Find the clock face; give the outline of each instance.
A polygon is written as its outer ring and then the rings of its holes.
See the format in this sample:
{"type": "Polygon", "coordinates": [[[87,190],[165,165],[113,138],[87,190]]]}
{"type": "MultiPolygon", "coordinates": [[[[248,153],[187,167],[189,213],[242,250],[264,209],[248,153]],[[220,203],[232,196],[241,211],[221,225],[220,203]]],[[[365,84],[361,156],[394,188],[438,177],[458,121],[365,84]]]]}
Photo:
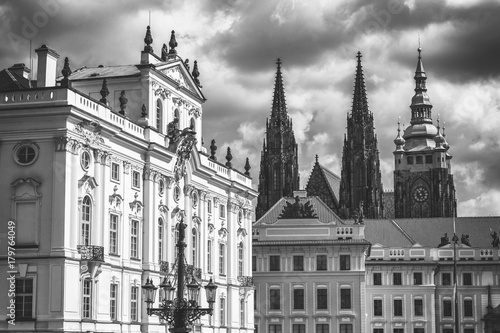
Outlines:
{"type": "Polygon", "coordinates": [[[428,191],[425,187],[421,186],[419,186],[414,190],[413,194],[414,198],[417,202],[423,202],[427,200],[429,195],[428,191]]]}

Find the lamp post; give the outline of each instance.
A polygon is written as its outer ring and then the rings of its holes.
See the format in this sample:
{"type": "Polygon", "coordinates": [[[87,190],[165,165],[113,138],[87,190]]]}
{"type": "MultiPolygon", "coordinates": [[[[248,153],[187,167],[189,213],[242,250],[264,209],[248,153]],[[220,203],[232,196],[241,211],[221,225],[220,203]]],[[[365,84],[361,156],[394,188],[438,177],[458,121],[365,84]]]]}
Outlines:
{"type": "Polygon", "coordinates": [[[151,279],[146,279],[146,284],[142,286],[145,300],[147,304],[147,315],[156,315],[167,322],[172,327],[168,330],[173,333],[181,333],[190,332],[192,323],[203,315],[212,315],[214,302],[215,302],[217,286],[213,283],[211,278],[205,288],[206,296],[209,308],[201,308],[198,301],[199,297],[200,285],[192,275],[190,279],[186,273],[185,254],[184,252],[186,245],[184,241],[186,225],[181,218],[179,225],[179,238],[176,245],[178,249],[177,264],[177,276],[173,285],[169,278],[165,277],[159,286],[161,302],[158,308],[152,307],[155,300],[158,287],[154,286],[151,279]],[[187,288],[187,299],[184,294],[187,288]],[[177,286],[174,285],[177,281],[177,286]]]}
{"type": "MultiPolygon", "coordinates": [[[[177,265],[176,277],[174,272],[173,282],[166,276],[159,286],[161,302],[158,308],[152,307],[155,301],[157,288],[153,283],[151,279],[147,279],[145,285],[142,287],[145,301],[147,304],[147,315],[156,315],[167,322],[170,327],[170,332],[175,333],[184,333],[192,331],[190,327],[194,321],[207,314],[212,315],[216,294],[217,286],[213,283],[211,278],[205,288],[207,301],[209,306],[208,308],[203,308],[198,304],[199,297],[200,285],[191,274],[190,281],[187,272],[185,253],[186,242],[184,242],[186,225],[184,221],[185,212],[177,207],[172,212],[172,218],[176,216],[179,222],[178,226],[179,236],[176,246],[178,248],[176,261],[177,265]],[[185,297],[185,289],[187,289],[187,297],[185,297]]],[[[177,184],[180,179],[184,177],[186,170],[185,163],[189,160],[192,149],[196,143],[195,132],[190,128],[186,128],[180,133],[176,134],[181,138],[175,148],[177,159],[174,168],[174,178],[177,184]]]]}

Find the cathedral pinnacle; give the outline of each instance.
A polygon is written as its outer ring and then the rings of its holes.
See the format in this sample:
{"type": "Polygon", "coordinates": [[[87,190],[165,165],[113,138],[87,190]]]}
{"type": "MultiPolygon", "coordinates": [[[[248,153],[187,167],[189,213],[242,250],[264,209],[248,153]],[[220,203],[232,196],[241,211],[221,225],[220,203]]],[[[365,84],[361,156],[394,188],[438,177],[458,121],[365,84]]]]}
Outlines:
{"type": "Polygon", "coordinates": [[[412,102],[410,107],[412,110],[412,115],[411,124],[422,123],[432,123],[431,117],[431,113],[432,105],[429,98],[427,94],[426,81],[427,77],[423,66],[421,54],[422,50],[419,46],[418,51],[418,58],[417,65],[414,78],[415,80],[415,94],[412,99],[412,102]]]}
{"type": "Polygon", "coordinates": [[[280,58],[278,58],[276,63],[277,65],[277,69],[275,83],[273,101],[271,116],[272,117],[280,118],[285,119],[287,118],[287,112],[285,96],[282,76],[281,69],[281,63],[282,63],[280,58]]]}
{"type": "Polygon", "coordinates": [[[357,64],[355,78],[353,97],[353,101],[351,113],[354,118],[356,122],[364,120],[364,115],[368,114],[368,104],[367,100],[365,83],[361,61],[362,55],[358,50],[357,56],[357,64]]]}

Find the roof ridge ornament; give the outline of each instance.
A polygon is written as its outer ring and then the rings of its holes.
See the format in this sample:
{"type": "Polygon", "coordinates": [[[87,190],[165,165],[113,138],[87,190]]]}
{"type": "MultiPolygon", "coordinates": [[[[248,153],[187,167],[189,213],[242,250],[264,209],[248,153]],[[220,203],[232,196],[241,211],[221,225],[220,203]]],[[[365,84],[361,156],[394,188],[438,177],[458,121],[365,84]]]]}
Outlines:
{"type": "Polygon", "coordinates": [[[144,40],[145,45],[144,50],[146,52],[153,53],[153,49],[151,45],[153,42],[150,26],[148,24],[146,34],[144,40]]]}
{"type": "Polygon", "coordinates": [[[194,64],[194,65],[192,73],[193,79],[196,84],[199,88],[202,88],[202,86],[199,79],[200,73],[198,69],[197,61],[195,59],[194,64]]]}
{"type": "Polygon", "coordinates": [[[100,92],[102,98],[100,99],[100,103],[101,102],[107,106],[109,106],[109,102],[107,98],[110,92],[107,86],[107,80],[108,79],[104,78],[100,92]]]}
{"type": "Polygon", "coordinates": [[[177,50],[175,49],[178,45],[177,40],[176,42],[175,32],[173,29],[171,32],[171,37],[169,43],[170,50],[169,50],[168,54],[168,58],[175,58],[177,54],[177,50]]]}
{"type": "Polygon", "coordinates": [[[69,65],[69,61],[68,57],[65,57],[64,64],[64,66],[61,72],[64,78],[62,79],[61,84],[62,87],[71,87],[71,83],[68,78],[71,74],[72,72],[69,65]]]}

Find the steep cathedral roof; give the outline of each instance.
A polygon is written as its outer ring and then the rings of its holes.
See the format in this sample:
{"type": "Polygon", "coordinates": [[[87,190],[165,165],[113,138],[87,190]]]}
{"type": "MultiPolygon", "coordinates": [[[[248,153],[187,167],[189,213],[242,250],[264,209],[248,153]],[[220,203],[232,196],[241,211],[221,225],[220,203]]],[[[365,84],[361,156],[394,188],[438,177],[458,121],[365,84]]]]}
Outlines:
{"type": "Polygon", "coordinates": [[[281,68],[281,59],[278,58],[276,63],[277,65],[277,69],[275,81],[272,109],[271,113],[271,117],[287,118],[288,114],[287,113],[287,109],[285,95],[282,75],[281,68]]]}
{"type": "Polygon", "coordinates": [[[337,210],[340,187],[340,177],[320,164],[318,160],[318,156],[316,154],[316,161],[311,172],[308,182],[306,186],[306,190],[309,195],[320,196],[331,209],[337,210]]]}
{"type": "Polygon", "coordinates": [[[361,61],[362,53],[358,51],[357,56],[357,63],[354,86],[352,108],[351,113],[353,117],[357,120],[365,120],[361,117],[369,113],[367,96],[366,92],[366,88],[361,61]]]}

